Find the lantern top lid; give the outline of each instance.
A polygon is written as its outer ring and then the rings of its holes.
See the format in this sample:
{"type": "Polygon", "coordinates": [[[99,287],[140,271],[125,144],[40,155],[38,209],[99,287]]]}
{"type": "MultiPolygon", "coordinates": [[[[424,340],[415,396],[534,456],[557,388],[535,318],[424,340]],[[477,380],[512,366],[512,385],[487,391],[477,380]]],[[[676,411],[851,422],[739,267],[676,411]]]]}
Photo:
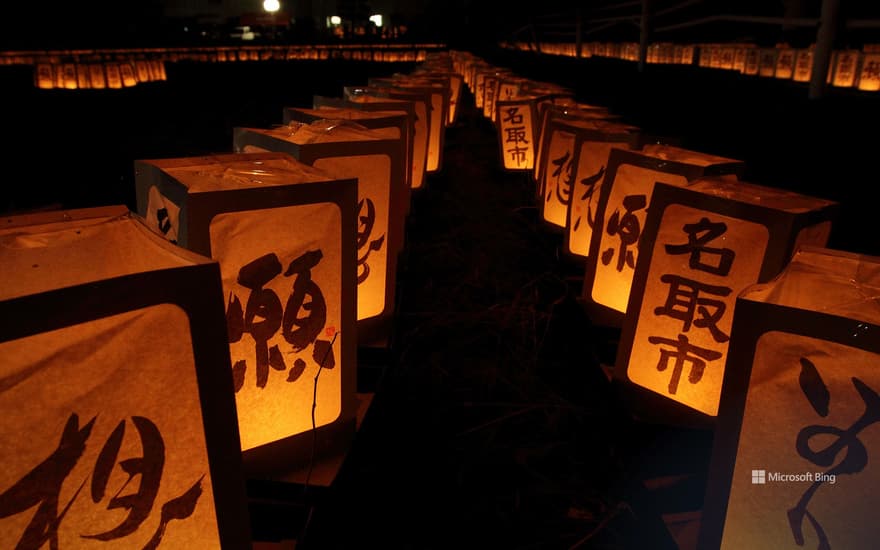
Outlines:
{"type": "Polygon", "coordinates": [[[270,129],[246,128],[247,131],[261,133],[299,145],[323,143],[330,143],[398,139],[397,128],[390,128],[368,129],[352,121],[342,120],[321,119],[308,124],[294,122],[288,125],[270,129]]]}
{"type": "Polygon", "coordinates": [[[773,304],[850,318],[880,326],[880,257],[876,257],[823,248],[801,247],[783,272],[770,282],[751,286],[744,290],[739,297],[750,301],[773,304]]]}
{"type": "Polygon", "coordinates": [[[148,227],[140,217],[132,213],[124,206],[115,206],[50,212],[5,218],[0,235],[0,262],[4,267],[0,274],[0,299],[9,299],[132,274],[214,262],[209,258],[195,254],[171,243],[148,227]]]}
{"type": "Polygon", "coordinates": [[[265,153],[243,153],[141,161],[154,165],[164,172],[172,176],[191,193],[197,193],[309,183],[322,182],[336,179],[329,174],[300,162],[286,153],[269,152],[265,153]]]}
{"type": "Polygon", "coordinates": [[[837,204],[833,201],[817,198],[790,191],[763,186],[741,181],[734,181],[729,178],[713,177],[696,179],[688,185],[688,189],[715,196],[790,213],[797,214],[821,209],[837,204]]]}
{"type": "Polygon", "coordinates": [[[678,162],[700,166],[707,166],[716,164],[737,163],[741,163],[741,161],[736,160],[672,146],[659,144],[653,144],[645,146],[636,153],[668,161],[678,162]]]}

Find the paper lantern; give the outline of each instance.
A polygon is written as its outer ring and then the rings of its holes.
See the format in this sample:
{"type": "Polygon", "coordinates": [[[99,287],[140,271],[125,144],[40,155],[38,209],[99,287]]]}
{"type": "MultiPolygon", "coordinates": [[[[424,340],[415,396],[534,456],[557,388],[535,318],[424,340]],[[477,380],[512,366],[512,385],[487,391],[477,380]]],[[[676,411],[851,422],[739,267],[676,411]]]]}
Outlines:
{"type": "Polygon", "coordinates": [[[776,62],[775,77],[779,79],[792,79],[795,65],[796,50],[788,48],[779,51],[776,62]]]}
{"type": "Polygon", "coordinates": [[[369,86],[383,88],[382,94],[388,97],[402,99],[427,100],[427,111],[429,119],[428,130],[428,152],[426,162],[426,173],[433,173],[441,170],[445,138],[444,131],[449,102],[449,89],[441,85],[436,85],[426,82],[411,82],[398,80],[386,81],[379,79],[368,79],[369,86]]]}
{"type": "Polygon", "coordinates": [[[860,52],[855,50],[846,50],[844,51],[835,52],[835,61],[833,71],[832,85],[836,87],[854,87],[857,74],[860,52]]]}
{"type": "Polygon", "coordinates": [[[634,151],[612,148],[599,193],[595,221],[598,231],[594,231],[586,264],[583,291],[584,305],[596,323],[614,326],[621,326],[629,300],[634,271],[638,257],[640,240],[645,238],[643,230],[655,183],[660,182],[681,186],[700,177],[724,175],[731,179],[744,170],[743,162],[663,145],[649,145],[638,151],[634,151]]]}
{"type": "Polygon", "coordinates": [[[875,91],[880,90],[880,54],[866,54],[863,58],[861,69],[859,75],[858,89],[864,91],[875,91]]]}
{"type": "Polygon", "coordinates": [[[357,269],[358,278],[357,298],[358,340],[361,346],[384,345],[390,333],[391,316],[394,308],[397,257],[403,237],[398,233],[399,219],[404,216],[405,206],[399,202],[400,194],[393,191],[405,182],[404,146],[393,129],[368,130],[355,124],[338,121],[324,121],[310,125],[295,125],[273,129],[234,128],[234,148],[238,153],[263,150],[288,153],[301,162],[325,171],[338,178],[358,178],[358,204],[357,269]]]}
{"type": "Polygon", "coordinates": [[[408,100],[374,97],[367,88],[356,88],[346,87],[344,90],[345,98],[330,98],[322,96],[313,96],[313,104],[315,108],[329,107],[359,109],[367,112],[382,111],[406,113],[409,121],[407,144],[408,149],[406,154],[410,168],[407,178],[410,188],[415,189],[421,188],[424,182],[427,154],[428,138],[426,116],[418,117],[419,107],[425,107],[420,103],[408,100]]]}
{"type": "Polygon", "coordinates": [[[463,75],[457,72],[446,70],[426,69],[424,72],[418,70],[413,73],[420,77],[431,79],[441,78],[445,80],[450,90],[450,94],[448,114],[446,126],[451,126],[457,121],[458,117],[460,103],[461,91],[463,83],[463,75]]]}
{"type": "Polygon", "coordinates": [[[344,87],[344,97],[350,101],[364,104],[371,103],[370,97],[380,101],[407,101],[412,103],[415,111],[415,117],[413,141],[414,145],[413,156],[413,177],[412,184],[413,188],[421,188],[424,184],[424,179],[432,152],[436,158],[437,153],[431,149],[432,124],[431,109],[431,102],[429,94],[415,93],[402,93],[393,88],[353,87],[344,87]]]}
{"type": "Polygon", "coordinates": [[[636,127],[608,121],[597,120],[581,122],[574,126],[575,140],[573,148],[573,158],[571,190],[565,216],[565,240],[564,251],[575,258],[584,258],[588,256],[593,233],[596,223],[596,215],[599,192],[607,166],[608,158],[612,148],[633,148],[638,146],[640,135],[636,127]]]}
{"type": "Polygon", "coordinates": [[[746,54],[745,67],[743,74],[753,76],[759,74],[760,66],[761,50],[755,48],[747,50],[746,54]]]}
{"type": "Polygon", "coordinates": [[[797,82],[809,82],[811,78],[813,62],[813,54],[812,50],[807,49],[797,50],[793,80],[797,82]]]}
{"type": "Polygon", "coordinates": [[[537,113],[540,121],[539,125],[538,140],[536,151],[536,157],[533,175],[537,184],[536,191],[536,197],[541,197],[543,193],[543,183],[544,173],[548,160],[545,146],[553,139],[553,133],[550,127],[551,121],[558,118],[567,119],[590,120],[609,120],[617,117],[608,113],[607,108],[596,106],[590,106],[581,104],[577,106],[556,105],[552,102],[561,98],[555,97],[548,100],[547,96],[542,96],[537,102],[537,113]]]}
{"type": "Polygon", "coordinates": [[[0,478],[0,545],[4,548],[250,548],[247,511],[222,305],[223,297],[216,263],[168,244],[120,206],[92,209],[54,212],[6,218],[0,231],[2,264],[0,299],[0,430],[3,465],[0,478]]]}
{"type": "Polygon", "coordinates": [[[803,245],[826,246],[837,204],[791,192],[710,177],[682,187],[656,183],[639,248],[639,254],[618,351],[614,377],[626,387],[635,413],[653,421],[710,425],[718,412],[736,298],[747,286],[772,279],[782,271],[797,248],[803,245]]]}
{"type": "MultiPolygon", "coordinates": [[[[393,191],[398,197],[395,201],[403,206],[405,213],[409,213],[411,189],[408,179],[409,174],[407,153],[412,147],[411,121],[407,113],[402,111],[370,111],[346,108],[324,106],[320,108],[312,109],[288,107],[283,110],[283,121],[287,125],[293,122],[305,124],[311,124],[323,120],[344,120],[351,121],[368,129],[391,129],[396,133],[397,139],[401,140],[404,154],[401,159],[402,165],[400,169],[403,176],[393,191]]],[[[405,216],[400,216],[395,220],[399,226],[394,231],[401,236],[400,245],[402,249],[405,223],[405,216]]]]}
{"type": "Polygon", "coordinates": [[[876,512],[880,504],[880,464],[876,459],[880,451],[880,340],[876,336],[880,328],[876,297],[880,282],[880,259],[824,249],[805,248],[797,253],[782,275],[770,283],[749,288],[737,300],[721,404],[698,543],[700,549],[768,548],[779,549],[812,548],[866,550],[875,548],[878,534],[876,512]]]}
{"type": "Polygon", "coordinates": [[[352,179],[337,179],[278,153],[267,153],[136,161],[135,166],[138,210],[155,229],[183,247],[212,257],[219,262],[226,308],[226,320],[241,443],[248,474],[270,475],[310,459],[314,436],[319,442],[317,453],[329,452],[347,443],[354,433],[356,368],[355,299],[356,182],[352,179]],[[314,401],[316,433],[312,433],[311,407],[314,401]],[[315,391],[314,379],[320,373],[320,383],[315,391]]]}
{"type": "Polygon", "coordinates": [[[55,85],[54,68],[52,64],[48,63],[40,63],[35,66],[34,78],[36,87],[42,89],[53,89],[55,85]]]}
{"type": "Polygon", "coordinates": [[[499,145],[503,166],[506,170],[515,171],[530,171],[534,169],[536,144],[538,139],[537,126],[537,104],[538,96],[526,95],[521,95],[511,99],[497,101],[497,118],[495,122],[498,129],[499,145]]]}
{"type": "Polygon", "coordinates": [[[764,77],[775,77],[777,61],[780,51],[774,48],[768,48],[759,50],[759,62],[758,75],[764,77]]]}
{"type": "Polygon", "coordinates": [[[536,193],[540,211],[544,220],[550,223],[552,227],[560,228],[565,226],[567,200],[573,175],[572,166],[574,155],[574,133],[572,123],[576,127],[578,122],[587,124],[614,117],[603,110],[583,111],[566,107],[549,106],[544,112],[542,130],[540,135],[536,170],[538,174],[536,193]],[[561,209],[556,209],[557,203],[563,203],[561,209]],[[548,209],[548,202],[553,204],[548,209]]]}
{"type": "Polygon", "coordinates": [[[122,78],[119,65],[118,63],[105,63],[105,70],[107,85],[108,88],[113,89],[119,89],[123,87],[122,78]]]}

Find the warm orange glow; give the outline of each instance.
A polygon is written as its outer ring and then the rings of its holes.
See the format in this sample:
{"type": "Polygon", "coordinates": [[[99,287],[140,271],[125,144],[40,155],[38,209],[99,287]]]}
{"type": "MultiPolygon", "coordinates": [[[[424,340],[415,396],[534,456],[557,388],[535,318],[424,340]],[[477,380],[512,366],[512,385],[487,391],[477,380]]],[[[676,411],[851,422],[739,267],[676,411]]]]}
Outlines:
{"type": "Polygon", "coordinates": [[[575,134],[569,131],[553,130],[550,136],[546,154],[546,165],[542,182],[543,186],[542,214],[544,220],[558,227],[565,227],[568,205],[571,197],[573,177],[572,171],[573,165],[575,134]]]}
{"type": "MultiPolygon", "coordinates": [[[[339,208],[335,204],[321,203],[220,214],[210,222],[211,254],[220,264],[225,297],[236,296],[244,307],[253,292],[239,282],[242,267],[267,254],[274,254],[280,262],[277,267],[285,269],[294,260],[318,249],[322,256],[307,276],[319,287],[326,309],[325,325],[335,331],[341,324],[340,296],[341,292],[341,220],[339,208]]],[[[242,384],[236,395],[242,451],[311,430],[310,407],[303,405],[312,403],[313,381],[320,364],[317,343],[300,350],[288,344],[280,330],[265,343],[270,366],[273,346],[281,350],[280,360],[287,368],[280,370],[266,367],[268,378],[260,382],[256,341],[248,334],[229,346],[233,366],[245,362],[247,369],[242,374],[242,384]]],[[[340,414],[342,403],[340,367],[322,370],[317,400],[316,427],[333,423],[340,414]]],[[[290,299],[294,279],[280,272],[260,288],[281,298],[281,307],[290,299]]],[[[337,340],[331,349],[335,366],[346,364],[349,358],[342,356],[341,340],[337,340]]],[[[306,299],[317,304],[320,298],[313,294],[306,299]]],[[[322,331],[317,338],[330,341],[322,331]]],[[[302,311],[296,315],[307,317],[306,311],[302,311]]]]}
{"type": "Polygon", "coordinates": [[[630,380],[634,383],[711,416],[716,416],[720,397],[728,342],[723,336],[729,337],[736,297],[739,291],[758,280],[769,238],[769,232],[764,225],[680,205],[670,205],[663,213],[649,267],[640,310],[636,313],[637,323],[627,373],[630,380]],[[704,291],[701,295],[718,301],[725,312],[716,325],[717,333],[691,325],[683,332],[681,320],[667,315],[657,315],[657,309],[663,310],[671,293],[670,277],[680,277],[707,285],[732,289],[726,296],[710,295],[704,291]],[[736,255],[727,274],[714,274],[689,268],[687,255],[670,255],[665,251],[664,246],[687,242],[688,236],[682,228],[689,224],[699,224],[704,217],[714,223],[726,223],[726,231],[717,244],[736,255]],[[707,362],[699,383],[689,382],[686,373],[679,378],[671,367],[658,370],[658,365],[664,365],[659,354],[670,346],[653,344],[648,338],[663,338],[675,341],[681,334],[685,334],[690,344],[722,355],[707,362]]]}
{"type": "Polygon", "coordinates": [[[595,225],[599,198],[609,155],[612,148],[626,148],[627,144],[619,142],[585,140],[581,144],[577,153],[577,172],[574,179],[574,186],[568,215],[566,221],[566,228],[568,232],[568,251],[576,256],[588,257],[595,225]]]}
{"type": "Polygon", "coordinates": [[[793,76],[795,65],[796,51],[792,49],[784,49],[779,52],[776,65],[775,77],[781,79],[791,79],[793,76]]]}
{"type": "Polygon", "coordinates": [[[876,91],[880,90],[880,54],[866,54],[863,58],[859,79],[858,89],[864,91],[876,91]]]}
{"type": "Polygon", "coordinates": [[[809,82],[812,74],[813,56],[812,50],[799,50],[796,55],[795,68],[793,78],[794,81],[799,82],[809,82]]]}
{"type": "Polygon", "coordinates": [[[531,104],[534,99],[505,100],[498,102],[498,115],[497,122],[504,168],[508,170],[530,170],[534,168],[536,133],[531,104]]]}
{"type": "Polygon", "coordinates": [[[853,87],[855,83],[860,52],[850,50],[836,52],[834,70],[832,84],[836,87],[853,87]]]}
{"type": "MultiPolygon", "coordinates": [[[[603,229],[598,236],[600,257],[592,259],[596,265],[595,275],[592,286],[591,295],[594,302],[623,313],[627,311],[635,264],[638,258],[638,247],[628,247],[624,253],[632,253],[633,265],[629,265],[624,258],[623,264],[620,263],[621,246],[620,239],[603,229]],[[613,255],[607,263],[602,259],[613,255]]],[[[629,214],[635,217],[640,227],[644,227],[647,206],[650,202],[655,182],[660,181],[673,185],[683,186],[687,184],[687,178],[678,174],[671,174],[655,170],[627,164],[618,167],[616,176],[611,183],[603,223],[616,213],[618,217],[629,214]],[[631,208],[623,204],[627,196],[644,196],[644,205],[639,208],[631,208]]]]}

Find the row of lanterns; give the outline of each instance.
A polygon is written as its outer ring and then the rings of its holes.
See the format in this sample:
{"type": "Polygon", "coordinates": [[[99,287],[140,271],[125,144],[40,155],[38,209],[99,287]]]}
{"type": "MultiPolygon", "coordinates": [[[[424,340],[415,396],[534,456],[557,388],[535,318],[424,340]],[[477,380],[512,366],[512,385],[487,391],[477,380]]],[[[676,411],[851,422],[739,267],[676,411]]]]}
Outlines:
{"type": "Polygon", "coordinates": [[[444,49],[443,44],[375,44],[370,45],[243,46],[239,47],[158,48],[131,50],[101,50],[30,52],[0,52],[0,65],[33,65],[35,86],[42,89],[94,89],[130,87],[143,82],[165,80],[165,62],[232,62],[314,60],[318,61],[341,60],[376,62],[425,62],[429,53],[444,49]]]}
{"type": "Polygon", "coordinates": [[[466,53],[455,53],[455,64],[485,115],[498,129],[500,155],[505,169],[529,174],[535,185],[535,204],[547,229],[563,234],[564,254],[584,267],[581,302],[594,323],[621,329],[612,380],[635,417],[647,422],[714,429],[714,446],[698,548],[873,548],[878,531],[870,515],[879,498],[874,490],[880,477],[880,383],[880,315],[876,306],[880,280],[880,259],[825,248],[839,205],[826,200],[740,181],[744,162],[648,141],[639,128],[626,124],[604,107],[577,102],[572,91],[550,83],[531,81],[466,53]]]}
{"type": "MultiPolygon", "coordinates": [[[[792,48],[784,44],[774,48],[762,48],[752,44],[709,44],[687,45],[667,43],[655,43],[648,46],[646,62],[650,64],[681,64],[735,71],[745,75],[767,77],[803,83],[810,82],[813,67],[813,48],[792,48]]],[[[880,91],[880,52],[876,46],[870,45],[861,50],[851,49],[833,51],[828,74],[828,83],[841,88],[855,88],[862,91],[880,91]]],[[[638,62],[639,45],[635,43],[583,43],[581,47],[581,57],[608,57],[638,62]]],[[[543,54],[577,57],[576,43],[540,43],[540,50],[543,54]]],[[[527,51],[533,48],[528,42],[502,43],[502,47],[527,51]]]]}
{"type": "Polygon", "coordinates": [[[449,55],[432,55],[411,74],[369,80],[367,86],[345,88],[339,98],[315,97],[311,108],[287,107],[277,128],[235,127],[231,153],[197,157],[135,160],[136,215],[123,206],[40,213],[6,218],[0,229],[2,270],[0,297],[0,410],[4,467],[0,475],[0,547],[98,547],[112,541],[128,547],[250,548],[244,478],[296,479],[308,483],[314,462],[344,451],[353,438],[361,398],[356,392],[357,348],[387,346],[395,297],[395,273],[412,192],[425,185],[425,174],[441,170],[444,129],[455,121],[462,76],[454,72],[449,55]]]}

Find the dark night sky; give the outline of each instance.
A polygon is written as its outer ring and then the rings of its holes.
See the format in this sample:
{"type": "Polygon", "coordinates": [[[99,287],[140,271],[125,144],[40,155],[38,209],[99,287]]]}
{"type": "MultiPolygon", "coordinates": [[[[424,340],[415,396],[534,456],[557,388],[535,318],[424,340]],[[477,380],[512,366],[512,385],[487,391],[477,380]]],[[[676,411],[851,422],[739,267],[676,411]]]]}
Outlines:
{"type": "MultiPolygon", "coordinates": [[[[65,0],[45,0],[4,4],[4,31],[0,36],[0,49],[167,46],[198,42],[231,40],[218,36],[199,39],[195,33],[183,34],[183,27],[194,22],[167,17],[169,13],[199,12],[208,9],[224,16],[241,11],[259,11],[262,0],[91,0],[84,2],[65,0]]],[[[639,3],[619,0],[349,0],[282,0],[283,9],[294,15],[305,12],[317,21],[346,3],[361,3],[373,11],[387,11],[387,20],[407,23],[410,40],[442,40],[457,48],[511,39],[512,32],[533,22],[539,24],[540,40],[574,40],[572,35],[552,34],[554,30],[571,33],[574,29],[575,12],[579,9],[585,20],[584,31],[592,29],[589,19],[638,15],[639,3]]],[[[691,19],[725,14],[742,15],[782,16],[786,13],[802,17],[817,17],[822,0],[703,0],[671,13],[662,13],[668,8],[682,4],[682,0],[652,0],[659,14],[655,19],[657,26],[671,25],[691,19]]],[[[679,30],[656,34],[656,40],[687,41],[748,40],[773,44],[791,38],[807,44],[814,40],[815,29],[803,29],[795,35],[784,33],[778,25],[713,23],[689,30],[679,30]]],[[[602,31],[588,34],[584,40],[633,41],[638,39],[638,26],[627,20],[602,31]]],[[[880,3],[875,0],[841,0],[842,15],[852,18],[880,18],[880,3]]],[[[851,42],[880,41],[880,31],[849,33],[847,46],[859,46],[851,42]]],[[[287,37],[296,40],[305,37],[301,27],[291,30],[287,37]]],[[[520,33],[519,39],[528,39],[531,33],[520,33]]]]}

